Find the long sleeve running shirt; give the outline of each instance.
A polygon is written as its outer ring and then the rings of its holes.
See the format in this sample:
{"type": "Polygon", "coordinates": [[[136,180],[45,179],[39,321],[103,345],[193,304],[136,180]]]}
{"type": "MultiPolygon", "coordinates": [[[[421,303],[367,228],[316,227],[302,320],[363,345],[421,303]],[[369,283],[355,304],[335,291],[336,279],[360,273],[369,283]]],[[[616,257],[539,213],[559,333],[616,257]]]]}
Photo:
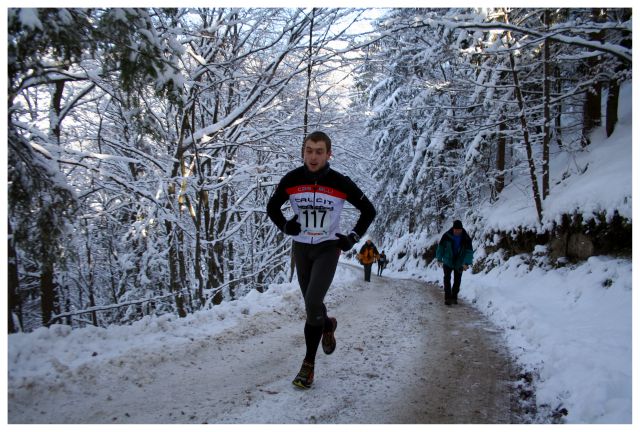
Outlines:
{"type": "Polygon", "coordinates": [[[294,214],[298,216],[298,221],[301,225],[301,233],[293,237],[294,241],[311,244],[315,244],[330,240],[337,240],[336,233],[340,232],[340,217],[345,201],[350,203],[361,212],[353,231],[359,237],[363,236],[375,217],[376,211],[373,205],[356,184],[348,177],[330,168],[328,163],[322,170],[316,173],[311,173],[304,165],[287,173],[281,180],[267,204],[267,212],[269,217],[280,230],[284,231],[286,220],[281,210],[282,205],[289,199],[294,214]]]}

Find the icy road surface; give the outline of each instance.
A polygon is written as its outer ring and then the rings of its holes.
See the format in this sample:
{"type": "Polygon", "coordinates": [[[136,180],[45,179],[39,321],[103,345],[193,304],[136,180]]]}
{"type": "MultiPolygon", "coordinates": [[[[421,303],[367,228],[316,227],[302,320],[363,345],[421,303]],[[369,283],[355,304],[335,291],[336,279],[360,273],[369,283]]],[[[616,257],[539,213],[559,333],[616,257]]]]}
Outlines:
{"type": "Polygon", "coordinates": [[[55,372],[27,377],[18,377],[9,370],[8,414],[10,423],[389,423],[411,424],[440,423],[509,423],[515,421],[511,413],[513,384],[510,380],[512,365],[499,333],[481,314],[467,304],[448,307],[444,305],[440,288],[417,281],[373,276],[371,284],[362,281],[362,269],[342,264],[326,301],[330,315],[338,319],[337,350],[329,357],[319,349],[316,365],[316,378],[312,389],[305,391],[294,388],[291,384],[304,355],[302,296],[290,288],[270,310],[247,313],[230,327],[208,335],[200,328],[180,342],[151,343],[129,342],[130,348],[114,356],[98,353],[81,365],[67,365],[42,355],[43,361],[52,361],[55,372]]]}

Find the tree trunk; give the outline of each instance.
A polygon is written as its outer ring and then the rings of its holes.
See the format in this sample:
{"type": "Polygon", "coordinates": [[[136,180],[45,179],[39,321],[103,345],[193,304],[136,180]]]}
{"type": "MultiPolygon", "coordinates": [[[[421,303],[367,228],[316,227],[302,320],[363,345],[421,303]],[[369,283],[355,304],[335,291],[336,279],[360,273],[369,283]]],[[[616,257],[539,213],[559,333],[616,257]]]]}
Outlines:
{"type": "MultiPolygon", "coordinates": [[[[44,326],[49,326],[53,315],[59,313],[58,293],[56,291],[56,286],[54,280],[54,270],[56,255],[54,251],[55,234],[52,232],[56,229],[50,225],[55,218],[51,213],[52,209],[46,206],[41,200],[38,228],[40,232],[40,268],[41,272],[40,277],[40,288],[42,320],[44,326]]],[[[62,111],[61,104],[65,85],[65,81],[61,80],[55,83],[55,89],[52,95],[51,101],[50,124],[50,133],[59,145],[60,144],[61,130],[61,122],[60,115],[62,111]]]]}
{"type": "Polygon", "coordinates": [[[22,300],[19,291],[18,265],[17,256],[13,239],[13,235],[11,223],[8,223],[8,250],[7,248],[8,267],[8,333],[15,333],[23,330],[22,309],[22,300]],[[18,318],[18,324],[14,320],[14,316],[18,318]]]}
{"type": "MultiPolygon", "coordinates": [[[[563,147],[562,136],[562,103],[563,102],[559,101],[556,106],[555,115],[555,130],[556,142],[561,149],[563,147]]],[[[556,66],[554,68],[555,86],[555,90],[556,94],[562,94],[562,84],[560,68],[556,66]]]]}
{"type": "MultiPolygon", "coordinates": [[[[89,306],[91,307],[96,307],[94,290],[92,287],[89,292],[89,306]]],[[[99,325],[98,319],[96,311],[92,311],[91,314],[92,322],[94,326],[98,327],[99,325]]]]}
{"type": "Polygon", "coordinates": [[[614,131],[618,120],[618,105],[620,88],[618,83],[616,79],[612,79],[609,84],[609,89],[607,98],[606,113],[606,131],[607,137],[610,137],[614,131]]]}
{"type": "Polygon", "coordinates": [[[495,187],[497,195],[502,192],[505,186],[505,182],[506,146],[506,139],[504,131],[506,127],[503,121],[499,125],[499,131],[497,145],[498,145],[497,152],[496,168],[498,173],[496,179],[496,185],[495,187]]]}
{"type": "MultiPolygon", "coordinates": [[[[550,191],[550,175],[549,160],[550,156],[549,151],[551,136],[551,78],[550,49],[551,40],[546,39],[544,43],[543,92],[543,115],[544,119],[543,132],[543,149],[542,172],[542,200],[546,199],[549,195],[550,191]]],[[[545,9],[544,16],[545,26],[547,30],[550,25],[550,14],[548,9],[545,9]]]]}
{"type": "Polygon", "coordinates": [[[187,315],[184,305],[184,296],[182,292],[182,287],[179,280],[178,259],[178,253],[177,249],[178,247],[175,233],[173,231],[173,226],[171,222],[165,221],[169,251],[168,256],[170,283],[170,291],[175,293],[174,299],[179,317],[186,317],[187,315]]]}
{"type": "Polygon", "coordinates": [[[523,138],[526,150],[531,180],[534,199],[536,209],[539,222],[542,223],[543,212],[542,209],[542,205],[537,178],[534,158],[533,157],[532,145],[530,141],[527,122],[525,115],[525,107],[518,76],[516,69],[514,56],[511,51],[509,55],[512,74],[515,88],[515,92],[520,112],[519,115],[523,134],[523,138]]]}
{"type": "Polygon", "coordinates": [[[43,325],[48,327],[51,323],[51,318],[57,311],[57,295],[54,280],[54,265],[50,257],[49,251],[43,242],[41,249],[41,268],[40,283],[41,303],[42,321],[43,325]]]}
{"type": "Polygon", "coordinates": [[[52,324],[51,319],[53,315],[59,313],[59,306],[58,295],[54,278],[54,271],[57,255],[55,245],[57,238],[57,228],[54,223],[55,217],[53,214],[53,209],[40,198],[39,203],[40,209],[37,222],[37,229],[40,235],[39,254],[40,276],[41,316],[43,325],[48,326],[52,324]]]}
{"type": "MultiPolygon", "coordinates": [[[[229,297],[232,301],[236,299],[236,291],[239,285],[237,281],[233,282],[236,278],[234,262],[234,254],[235,254],[233,241],[228,241],[226,250],[227,254],[227,280],[230,281],[228,287],[229,293],[229,297]]],[[[234,217],[232,215],[232,220],[234,217]]]]}
{"type": "MultiPolygon", "coordinates": [[[[114,272],[115,266],[112,257],[117,255],[116,249],[113,243],[113,239],[114,238],[110,237],[108,250],[106,254],[107,258],[109,273],[110,285],[110,289],[111,299],[113,303],[118,303],[119,296],[118,291],[118,283],[116,280],[116,276],[114,272]]],[[[120,282],[123,287],[127,277],[126,271],[123,271],[120,277],[120,282]]]]}
{"type": "MultiPolygon", "coordinates": [[[[602,96],[601,83],[596,81],[586,94],[583,112],[583,118],[582,145],[585,146],[590,143],[589,135],[591,131],[601,125],[601,102],[602,96]]],[[[587,74],[595,76],[601,60],[601,56],[590,57],[587,61],[587,74]]],[[[592,18],[594,22],[603,22],[603,18],[602,10],[595,7],[592,11],[592,18]]],[[[604,32],[601,31],[589,34],[592,41],[598,41],[603,42],[604,32]]]]}
{"type": "Polygon", "coordinates": [[[200,306],[204,306],[205,302],[204,293],[204,279],[202,275],[202,246],[201,244],[203,208],[208,202],[208,193],[202,189],[199,194],[198,203],[196,207],[195,234],[195,240],[194,273],[198,283],[196,294],[200,306]]]}
{"type": "Polygon", "coordinates": [[[601,85],[597,83],[587,91],[584,104],[583,119],[583,138],[582,143],[583,147],[590,143],[589,134],[597,127],[601,125],[601,85]]]}
{"type": "MultiPolygon", "coordinates": [[[[187,275],[186,262],[184,250],[184,232],[181,228],[177,233],[177,239],[176,250],[178,261],[178,278],[179,290],[181,291],[189,286],[187,275]]],[[[189,291],[188,297],[191,297],[190,290],[189,291]]],[[[183,294],[183,299],[188,294],[183,294]]]]}
{"type": "MultiPolygon", "coordinates": [[[[92,308],[96,306],[95,300],[94,283],[94,266],[92,254],[91,249],[90,234],[88,228],[87,223],[85,220],[86,236],[87,265],[88,269],[88,281],[89,303],[89,307],[92,308]]],[[[93,325],[97,327],[99,325],[96,310],[91,312],[92,321],[93,325]]]]}
{"type": "Polygon", "coordinates": [[[293,280],[293,279],[295,272],[295,259],[294,250],[295,249],[291,248],[290,258],[289,269],[289,280],[290,284],[293,280]]]}
{"type": "Polygon", "coordinates": [[[61,105],[65,84],[65,80],[61,80],[55,82],[55,90],[52,96],[52,104],[51,108],[55,114],[50,120],[50,129],[58,144],[60,144],[61,128],[61,122],[60,115],[62,110],[61,105]]]}
{"type": "MultiPolygon", "coordinates": [[[[615,129],[618,119],[618,105],[620,89],[618,81],[618,74],[622,72],[626,69],[626,65],[622,62],[618,62],[618,65],[615,69],[616,74],[614,76],[609,82],[609,90],[607,99],[606,114],[606,129],[607,137],[611,136],[615,129]]],[[[627,48],[631,49],[632,45],[631,34],[629,31],[629,34],[625,36],[621,42],[621,45],[627,48]]],[[[625,12],[623,19],[626,20],[631,19],[631,9],[629,9],[627,14],[625,12]]]]}
{"type": "MultiPolygon", "coordinates": [[[[222,229],[224,228],[227,214],[224,210],[227,204],[226,197],[226,193],[218,189],[208,196],[215,196],[213,203],[213,212],[208,204],[205,208],[205,235],[207,243],[206,250],[207,254],[206,258],[207,274],[207,289],[215,289],[221,285],[224,281],[223,258],[223,245],[221,241],[215,241],[222,229]]],[[[215,297],[214,304],[219,304],[223,298],[222,292],[217,292],[215,297]]]]}
{"type": "MultiPolygon", "coordinates": [[[[515,59],[513,51],[509,51],[509,56],[510,66],[514,84],[514,90],[518,104],[519,110],[519,114],[523,135],[523,139],[527,155],[533,195],[534,201],[539,223],[542,224],[543,212],[542,205],[536,172],[535,163],[533,156],[532,144],[530,140],[527,122],[525,114],[525,106],[518,74],[516,68],[515,59]]],[[[511,33],[507,31],[507,40],[508,48],[511,48],[511,33]]],[[[505,22],[508,22],[508,15],[505,13],[505,22]]]]}
{"type": "MultiPolygon", "coordinates": [[[[212,224],[216,227],[215,238],[220,238],[226,227],[228,218],[228,191],[226,187],[219,191],[219,199],[217,203],[216,213],[218,217],[217,223],[212,224]]],[[[216,282],[216,287],[224,282],[224,274],[226,270],[224,266],[224,241],[217,241],[213,247],[214,257],[213,255],[215,273],[211,276],[216,282]]]]}

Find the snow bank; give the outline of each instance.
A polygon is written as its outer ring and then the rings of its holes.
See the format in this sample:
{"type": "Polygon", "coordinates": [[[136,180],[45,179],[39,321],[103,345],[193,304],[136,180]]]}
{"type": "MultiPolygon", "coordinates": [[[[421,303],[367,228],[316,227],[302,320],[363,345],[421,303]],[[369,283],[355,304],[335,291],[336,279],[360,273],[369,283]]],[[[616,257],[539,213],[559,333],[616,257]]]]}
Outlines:
{"type": "Polygon", "coordinates": [[[547,404],[553,409],[561,405],[568,409],[568,422],[591,423],[631,423],[632,406],[632,298],[631,261],[601,257],[591,257],[587,262],[572,268],[564,268],[547,271],[535,267],[529,271],[529,264],[521,257],[514,257],[504,265],[485,274],[469,275],[463,297],[469,300],[505,330],[508,343],[519,362],[529,370],[536,370],[539,374],[536,392],[538,404],[547,404]]]}
{"type": "MultiPolygon", "coordinates": [[[[74,371],[87,365],[125,357],[135,362],[135,358],[162,353],[162,347],[184,344],[217,335],[261,313],[272,314],[275,326],[278,316],[304,315],[303,303],[297,282],[282,284],[274,284],[264,293],[253,290],[244,297],[234,301],[224,302],[209,310],[198,311],[182,319],[168,314],[161,316],[148,316],[129,325],[114,325],[104,328],[90,326],[72,331],[71,326],[57,325],[42,327],[31,333],[12,334],[8,336],[8,370],[9,382],[24,385],[29,381],[42,379],[61,384],[63,379],[74,371]]],[[[354,274],[339,267],[333,285],[338,288],[330,292],[330,298],[337,301],[346,296],[353,285],[354,274]]]]}
{"type": "Polygon", "coordinates": [[[246,296],[235,301],[225,302],[213,309],[196,312],[182,319],[167,314],[159,317],[150,316],[126,326],[111,325],[107,328],[93,327],[72,330],[67,325],[54,325],[48,328],[42,327],[31,333],[21,334],[8,335],[8,364],[9,380],[25,384],[24,380],[36,380],[42,378],[53,381],[57,380],[62,370],[73,370],[94,362],[103,362],[115,358],[144,356],[151,352],[162,351],[159,347],[191,342],[196,339],[217,335],[260,312],[301,313],[299,289],[296,284],[281,284],[272,286],[270,290],[263,294],[253,291],[246,296]]]}
{"type": "MultiPolygon", "coordinates": [[[[567,423],[632,423],[632,290],[631,261],[604,257],[592,257],[586,262],[576,266],[557,269],[530,268],[530,256],[517,256],[486,273],[472,274],[468,272],[464,273],[460,297],[466,302],[472,303],[505,332],[506,344],[524,370],[537,372],[538,376],[535,380],[537,405],[547,405],[551,410],[562,406],[568,410],[567,423]]],[[[441,284],[442,270],[434,264],[426,269],[413,268],[410,273],[415,277],[441,284]]]]}

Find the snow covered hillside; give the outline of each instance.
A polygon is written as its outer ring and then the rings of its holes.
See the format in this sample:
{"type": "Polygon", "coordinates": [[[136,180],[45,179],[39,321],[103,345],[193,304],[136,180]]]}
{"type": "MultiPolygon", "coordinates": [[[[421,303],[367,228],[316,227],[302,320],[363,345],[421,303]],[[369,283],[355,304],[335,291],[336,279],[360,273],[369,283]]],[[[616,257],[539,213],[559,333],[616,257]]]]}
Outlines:
{"type": "Polygon", "coordinates": [[[619,122],[612,136],[607,139],[604,127],[596,129],[591,136],[592,142],[586,149],[576,149],[573,153],[565,152],[557,152],[551,160],[551,189],[549,197],[543,202],[544,218],[542,227],[537,223],[535,210],[530,194],[530,179],[524,177],[505,188],[495,205],[487,205],[482,211],[482,225],[475,227],[478,232],[490,232],[494,230],[506,231],[520,227],[535,228],[541,230],[550,229],[553,222],[560,223],[562,214],[582,213],[586,221],[603,210],[610,219],[616,210],[623,217],[632,219],[632,110],[631,83],[626,83],[621,90],[619,113],[619,122]]]}
{"type": "MultiPolygon", "coordinates": [[[[461,296],[475,305],[504,330],[510,349],[524,369],[536,373],[537,402],[554,410],[561,406],[568,410],[566,421],[572,423],[632,423],[632,263],[630,259],[596,256],[578,264],[553,269],[546,258],[546,247],[538,246],[533,254],[515,256],[505,261],[499,251],[488,257],[500,266],[477,274],[464,273],[461,296]]],[[[620,121],[615,133],[608,139],[600,128],[592,136],[592,142],[586,150],[553,159],[551,192],[544,204],[545,219],[542,228],[537,224],[535,211],[526,180],[509,186],[494,205],[488,205],[479,211],[483,218],[476,224],[464,220],[466,229],[474,235],[475,259],[487,256],[480,240],[493,230],[510,231],[520,227],[542,231],[547,229],[565,213],[580,212],[587,221],[597,212],[605,212],[609,218],[616,212],[632,220],[632,109],[631,84],[626,84],[621,92],[620,121]]],[[[406,251],[422,251],[438,241],[440,235],[405,236],[393,245],[385,246],[392,259],[391,267],[405,274],[431,281],[442,281],[441,270],[433,263],[426,269],[420,253],[413,254],[406,251]]]]}

